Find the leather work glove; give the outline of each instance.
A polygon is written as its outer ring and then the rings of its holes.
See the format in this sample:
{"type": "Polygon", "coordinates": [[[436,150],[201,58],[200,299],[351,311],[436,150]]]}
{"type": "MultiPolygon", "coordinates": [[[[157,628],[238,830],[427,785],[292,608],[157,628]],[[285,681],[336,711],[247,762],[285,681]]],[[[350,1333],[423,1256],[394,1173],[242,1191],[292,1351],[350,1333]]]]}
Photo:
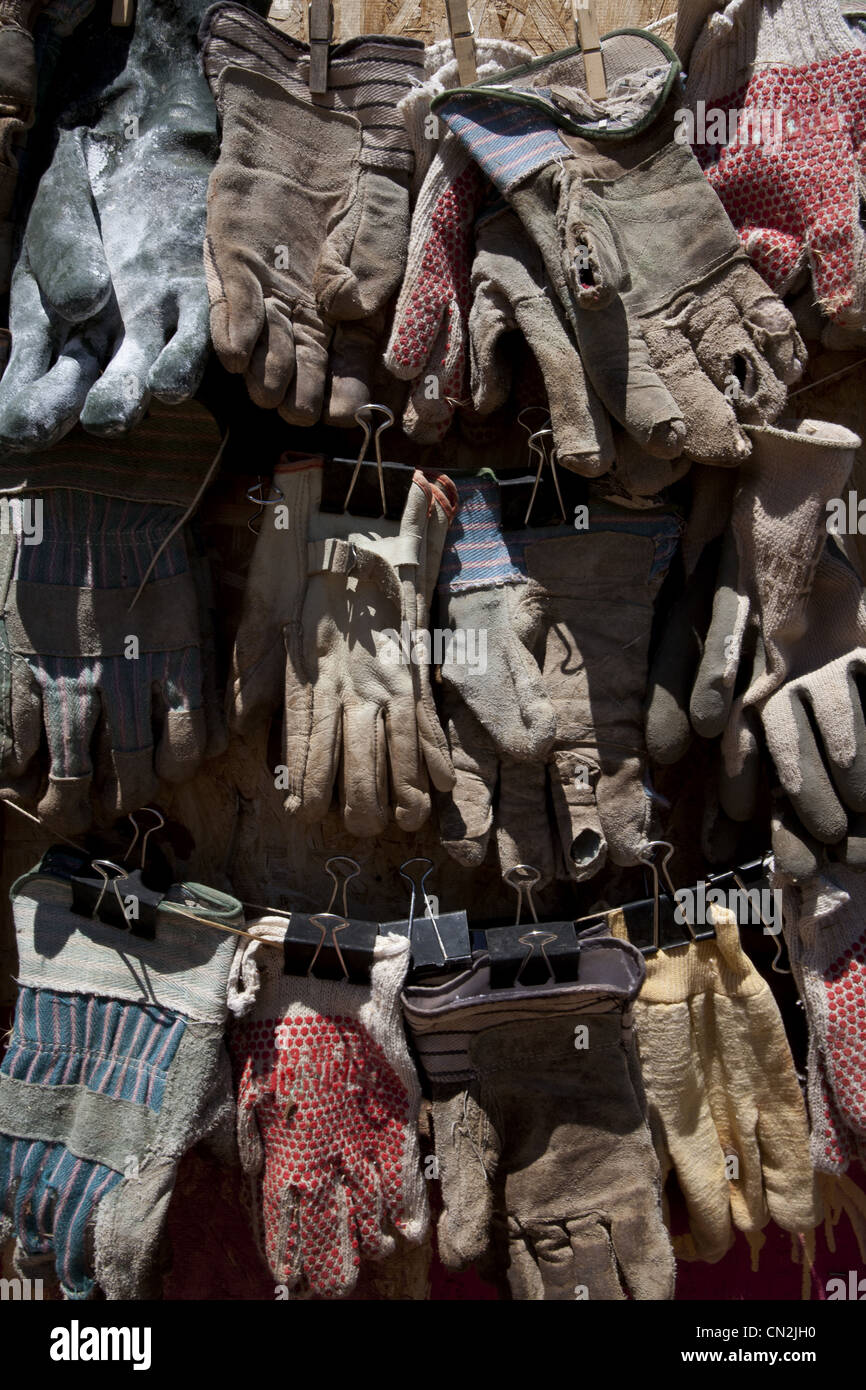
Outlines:
{"type": "Polygon", "coordinates": [[[774,421],[784,407],[788,386],[800,376],[806,353],[790,314],[754,271],[692,153],[676,141],[672,90],[679,65],[672,51],[652,36],[624,33],[605,39],[605,69],[610,71],[608,100],[593,104],[585,92],[581,57],[555,55],[499,80],[439,98],[433,107],[512,206],[541,250],[548,273],[574,331],[587,376],[608,411],[648,454],[672,459],[684,451],[696,461],[735,466],[751,452],[739,422],[758,424],[774,421]]]}
{"type": "Polygon", "coordinates": [[[520,680],[513,689],[494,661],[489,676],[443,663],[444,717],[458,781],[440,804],[440,830],[447,852],[467,865],[483,861],[493,824],[503,873],[520,863],[532,864],[546,883],[553,875],[586,879],[601,870],[609,853],[616,864],[640,864],[652,837],[653,804],[644,779],[643,702],[653,602],[679,538],[679,519],[671,513],[636,512],[592,504],[588,532],[562,527],[508,533],[500,542],[499,569],[484,527],[473,517],[455,546],[466,555],[461,570],[452,578],[446,563],[442,577],[459,603],[472,615],[479,584],[503,584],[503,565],[523,581],[512,589],[505,625],[520,680]],[[538,681],[554,713],[555,733],[551,743],[545,705],[537,702],[538,681]],[[555,831],[548,827],[548,803],[555,815],[555,831]],[[535,731],[534,746],[524,735],[535,731]]]}
{"type": "Polygon", "coordinates": [[[432,1091],[435,1147],[444,1208],[438,1227],[439,1250],[446,1267],[460,1269],[491,1254],[506,1272],[514,1300],[594,1300],[673,1298],[675,1265],[661,1215],[659,1171],[648,1128],[631,1027],[631,1006],[643,978],[643,959],[634,948],[596,928],[581,932],[578,983],[490,988],[488,956],[482,954],[469,971],[444,984],[408,987],[403,994],[404,1013],[432,1091]]]}
{"type": "MultiPolygon", "coordinates": [[[[226,370],[244,375],[251,398],[259,406],[276,409],[291,424],[312,425],[322,413],[334,323],[378,316],[400,281],[408,233],[408,181],[414,159],[397,106],[423,71],[423,47],[417,41],[394,37],[357,39],[330,47],[328,98],[310,96],[308,49],[238,4],[224,2],[207,11],[201,34],[204,68],[219,110],[223,135],[219,159],[209,185],[205,254],[214,346],[226,370]]],[[[357,343],[370,344],[361,324],[339,334],[340,366],[334,365],[340,399],[330,402],[329,419],[351,424],[350,403],[363,404],[368,397],[363,383],[352,379],[364,362],[357,343]]]]}
{"type": "Polygon", "coordinates": [[[195,36],[204,0],[141,0],[132,31],[106,26],[101,12],[84,21],[69,40],[58,79],[56,145],[30,210],[13,279],[10,304],[11,357],[0,387],[0,440],[7,447],[26,450],[47,447],[80,421],[91,433],[112,435],[129,431],[143,418],[152,396],[169,403],[190,399],[198,388],[208,355],[207,298],[202,259],[206,185],[217,152],[216,113],[200,68],[195,36]]]}
{"type": "Polygon", "coordinates": [[[430,814],[427,773],[439,789],[453,784],[453,770],[431,696],[425,642],[431,600],[448,523],[456,502],[453,485],[446,477],[415,471],[400,520],[378,520],[321,511],[322,459],[307,459],[277,467],[273,481],[284,499],[288,525],[279,524],[275,507],[267,507],[252,562],[232,665],[231,727],[244,734],[263,727],[282,704],[284,761],[287,780],[286,810],[308,825],[325,819],[339,773],[341,806],[347,830],[356,835],[379,835],[388,821],[390,804],[400,828],[415,831],[430,814]]]}
{"type": "MultiPolygon", "coordinates": [[[[688,1210],[689,1233],[673,1241],[678,1258],[717,1261],[732,1247],[736,1229],[745,1233],[755,1258],[763,1243],[763,1229],[770,1220],[791,1233],[810,1233],[820,1216],[815,1197],[805,1109],[779,1009],[768,986],[741,947],[734,913],[714,906],[710,909],[717,937],[655,954],[646,961],[646,977],[635,1005],[634,1020],[652,1131],[661,1163],[663,1182],[673,1167],[688,1210]]],[[[615,922],[614,933],[625,937],[625,927],[615,922]]]]}
{"type": "MultiPolygon", "coordinates": [[[[419,1081],[409,1053],[400,1015],[400,992],[409,963],[409,940],[392,933],[377,937],[369,984],[284,974],[282,951],[256,942],[245,944],[242,958],[235,961],[229,999],[238,1018],[228,1037],[236,1077],[238,1148],[250,1185],[256,1233],[276,1282],[286,1284],[293,1297],[343,1297],[355,1289],[362,1261],[379,1261],[393,1252],[399,1240],[415,1246],[425,1238],[429,1217],[418,1143],[419,1081]]],[[[264,918],[250,925],[252,934],[279,946],[286,932],[286,919],[264,918]]]]}
{"type": "Polygon", "coordinates": [[[203,651],[207,627],[198,561],[192,557],[182,525],[212,462],[220,439],[213,418],[201,407],[191,404],[156,410],[136,434],[134,453],[128,440],[98,441],[78,430],[48,454],[0,458],[0,493],[10,524],[0,530],[0,771],[5,795],[32,804],[51,827],[71,836],[145,805],[156,793],[159,778],[178,783],[193,776],[203,759],[220,751],[219,710],[205,709],[210,675],[203,651]],[[47,780],[42,777],[41,750],[47,744],[47,780]]]}
{"type": "Polygon", "coordinates": [[[705,7],[686,0],[677,23],[695,33],[687,70],[686,103],[694,117],[689,134],[708,181],[718,195],[757,270],[776,293],[786,295],[809,283],[809,299],[824,315],[824,341],[832,346],[835,333],[866,328],[866,243],[860,215],[866,121],[866,53],[836,4],[816,4],[803,0],[777,0],[770,6],[755,0],[735,0],[707,16],[705,7]]]}

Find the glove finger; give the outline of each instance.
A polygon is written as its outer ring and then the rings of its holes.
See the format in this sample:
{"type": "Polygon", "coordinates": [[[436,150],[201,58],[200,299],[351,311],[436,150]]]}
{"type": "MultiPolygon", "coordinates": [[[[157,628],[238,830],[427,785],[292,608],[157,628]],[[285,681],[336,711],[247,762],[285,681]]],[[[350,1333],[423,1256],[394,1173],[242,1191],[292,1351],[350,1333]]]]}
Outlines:
{"type": "Polygon", "coordinates": [[[425,770],[422,765],[414,696],[390,701],[385,713],[385,728],[389,758],[395,819],[402,829],[415,832],[426,821],[430,813],[430,801],[425,770]]]}
{"type": "Polygon", "coordinates": [[[242,373],[246,371],[254,348],[265,324],[265,302],[261,283],[249,268],[240,260],[231,262],[228,266],[220,267],[217,261],[212,240],[209,234],[204,243],[205,270],[210,303],[210,329],[214,348],[223,366],[231,373],[242,373]]]}
{"type": "Polygon", "coordinates": [[[91,389],[81,413],[81,424],[89,432],[99,436],[112,436],[128,432],[142,420],[152,399],[147,384],[151,367],[161,349],[162,344],[153,325],[147,325],[143,336],[137,336],[135,327],[126,332],[121,346],[99,379],[91,389]]]}
{"type": "Polygon", "coordinates": [[[500,769],[500,784],[496,815],[497,842],[500,870],[503,875],[520,864],[529,864],[539,872],[538,888],[542,887],[553,879],[555,871],[546,799],[547,773],[544,763],[520,762],[504,759],[500,769]]]}
{"type": "Polygon", "coordinates": [[[558,464],[587,477],[595,477],[605,472],[614,461],[615,453],[610,421],[595,392],[588,383],[581,358],[561,318],[548,298],[542,294],[523,300],[516,305],[517,321],[541,369],[551,413],[551,422],[558,464]]]}
{"type": "Polygon", "coordinates": [[[843,803],[850,810],[861,814],[866,812],[866,721],[864,717],[862,689],[866,675],[862,663],[845,663],[845,682],[847,689],[840,700],[832,690],[816,694],[813,707],[816,721],[819,727],[833,780],[843,803]]]}
{"type": "Polygon", "coordinates": [[[346,228],[340,222],[324,244],[314,278],[315,296],[330,321],[359,320],[379,311],[398,289],[404,269],[409,225],[409,192],[394,169],[386,175],[371,168],[362,168],[360,182],[355,192],[355,207],[346,228]],[[391,254],[382,255],[385,246],[391,254]]]}
{"type": "Polygon", "coordinates": [[[655,457],[674,458],[682,454],[686,430],[680,408],[651,364],[646,342],[633,326],[620,299],[616,298],[607,308],[580,313],[577,320],[579,352],[587,374],[599,398],[608,411],[647,452],[655,457]]]}
{"type": "Polygon", "coordinates": [[[621,866],[633,866],[642,862],[649,840],[656,838],[653,826],[655,818],[653,799],[645,783],[645,766],[639,756],[607,757],[602,752],[601,771],[596,792],[599,817],[611,860],[621,866]]]}
{"type": "Polygon", "coordinates": [[[536,1236],[535,1246],[540,1269],[544,1280],[546,1298],[574,1299],[578,1290],[592,1301],[624,1301],[627,1296],[619,1273],[611,1231],[600,1215],[595,1213],[564,1222],[563,1236],[568,1242],[571,1257],[567,1264],[559,1253],[557,1242],[551,1231],[543,1241],[536,1236]]]}
{"type": "Polygon", "coordinates": [[[355,413],[370,401],[370,377],[384,330],[384,315],[376,315],[370,320],[360,323],[340,323],[335,329],[330,356],[330,388],[323,423],[343,428],[350,428],[356,424],[355,413]]]}
{"type": "Polygon", "coordinates": [[[711,618],[689,703],[691,722],[696,732],[704,738],[715,738],[723,732],[729,717],[750,609],[749,597],[739,588],[739,562],[733,533],[728,531],[725,537],[719,566],[711,618]]]}
{"type": "Polygon", "coordinates": [[[279,300],[270,298],[265,301],[265,318],[244,374],[248,393],[255,404],[267,410],[282,405],[296,372],[296,352],[291,310],[279,300]]]}
{"type": "MultiPolygon", "coordinates": [[[[716,387],[704,370],[680,325],[687,311],[679,318],[648,326],[646,331],[649,356],[659,376],[674,397],[685,426],[684,449],[694,461],[722,465],[736,465],[751,454],[751,445],[739,427],[733,408],[723,391],[716,387]]],[[[739,383],[732,377],[729,389],[732,394],[739,390],[739,383]]]]}
{"type": "Polygon", "coordinates": [[[389,808],[386,745],[387,736],[385,712],[381,706],[368,703],[343,707],[343,756],[341,766],[341,794],[345,826],[349,833],[360,836],[371,836],[383,833],[389,819],[389,808]]]}
{"type": "Polygon", "coordinates": [[[160,400],[170,404],[190,399],[198,389],[206,364],[209,346],[209,307],[204,287],[197,284],[182,287],[179,297],[177,323],[174,333],[168,340],[149,371],[146,386],[160,400]]]}
{"type": "Polygon", "coordinates": [[[719,772],[719,796],[721,806],[727,816],[739,823],[752,819],[757,803],[761,772],[759,723],[755,712],[744,707],[739,699],[734,706],[722,739],[719,772]]]}
{"type": "Polygon", "coordinates": [[[476,867],[485,860],[493,819],[493,798],[497,783],[499,762],[492,740],[470,710],[458,698],[446,696],[444,703],[444,725],[453,763],[455,778],[453,789],[437,796],[437,809],[441,843],[450,856],[468,867],[476,867]]]}
{"type": "Polygon", "coordinates": [[[112,292],[112,281],[97,220],[85,159],[78,131],[62,131],[51,164],[41,178],[25,232],[28,260],[45,300],[61,317],[70,322],[79,322],[95,316],[106,304],[112,292]]]}
{"type": "Polygon", "coordinates": [[[596,802],[597,765],[582,757],[578,751],[555,751],[550,769],[551,796],[567,872],[579,881],[589,878],[602,869],[607,857],[607,842],[603,832],[596,802]]]}
{"type": "Polygon", "coordinates": [[[648,753],[651,760],[660,765],[672,765],[685,755],[691,741],[691,726],[688,714],[688,702],[699,657],[699,640],[693,624],[688,602],[684,596],[673,605],[649,673],[647,701],[645,707],[645,734],[648,753]]]}
{"type": "Polygon", "coordinates": [[[789,693],[784,689],[777,697],[771,697],[764,709],[762,719],[766,740],[782,789],[805,828],[821,843],[832,844],[842,839],[847,829],[847,817],[824,763],[821,750],[804,701],[796,690],[789,693]]]}
{"type": "Polygon", "coordinates": [[[485,283],[476,290],[469,318],[470,367],[470,386],[474,408],[483,417],[502,407],[508,400],[512,384],[511,362],[504,339],[516,327],[506,297],[491,285],[485,283]]]}
{"type": "Polygon", "coordinates": [[[306,686],[291,690],[287,682],[284,728],[289,789],[284,805],[290,814],[296,814],[306,823],[316,824],[324,820],[330,808],[342,751],[344,730],[342,708],[338,700],[323,698],[317,687],[306,686]]]}
{"type": "MultiPolygon", "coordinates": [[[[49,447],[72,429],[77,422],[90,390],[99,377],[107,354],[107,335],[103,325],[91,325],[67,338],[60,325],[49,320],[40,304],[27,300],[33,311],[22,333],[12,323],[13,347],[9,362],[0,383],[0,443],[8,447],[29,450],[49,447]]],[[[35,282],[29,281],[28,290],[36,290],[35,282]]]]}
{"type": "MultiPolygon", "coordinates": [[[[801,377],[808,361],[808,352],[789,310],[780,299],[769,291],[762,278],[748,266],[741,266],[730,274],[726,282],[726,290],[758,350],[776,378],[787,387],[795,384],[801,377]]],[[[779,397],[778,388],[766,377],[767,397],[753,388],[748,399],[767,422],[777,417],[767,412],[774,410],[779,397]]],[[[785,402],[783,397],[776,414],[785,402]]]]}
{"type": "Polygon", "coordinates": [[[612,1243],[621,1279],[629,1295],[636,1300],[671,1300],[674,1296],[676,1264],[670,1240],[664,1224],[654,1184],[647,1183],[645,1187],[635,1190],[630,1203],[617,1204],[610,1227],[612,1243]]]}
{"type": "Polygon", "coordinates": [[[848,833],[844,840],[837,846],[830,849],[829,856],[857,872],[866,871],[866,818],[862,815],[852,815],[849,819],[848,833]]]}
{"type": "Polygon", "coordinates": [[[810,877],[820,872],[825,850],[814,838],[809,835],[798,819],[790,805],[785,800],[776,800],[771,817],[771,846],[776,868],[780,872],[798,880],[810,877]]]}
{"type": "Polygon", "coordinates": [[[290,383],[285,397],[278,409],[280,416],[293,426],[311,426],[319,420],[322,410],[328,367],[328,346],[331,331],[324,335],[319,325],[318,330],[311,330],[297,311],[294,320],[295,344],[295,373],[290,383]]]}

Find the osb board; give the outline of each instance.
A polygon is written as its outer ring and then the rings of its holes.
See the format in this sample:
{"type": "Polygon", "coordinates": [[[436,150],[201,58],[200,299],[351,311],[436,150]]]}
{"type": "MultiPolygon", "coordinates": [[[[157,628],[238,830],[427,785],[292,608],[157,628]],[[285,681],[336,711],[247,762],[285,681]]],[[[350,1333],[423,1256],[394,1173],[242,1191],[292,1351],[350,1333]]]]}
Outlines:
{"type": "MultiPolygon", "coordinates": [[[[507,3],[503,0],[481,0],[469,7],[476,34],[481,37],[503,38],[524,44],[536,54],[554,51],[575,42],[570,0],[523,0],[507,3]]],[[[428,43],[449,34],[444,0],[335,0],[335,38],[341,39],[364,33],[384,33],[416,38],[428,43]]],[[[643,26],[673,15],[676,5],[658,0],[604,0],[594,6],[601,34],[620,27],[643,26]]],[[[269,17],[296,38],[306,37],[305,23],[306,5],[294,0],[274,0],[269,17]]],[[[673,24],[669,22],[655,31],[663,38],[672,39],[673,24]]]]}

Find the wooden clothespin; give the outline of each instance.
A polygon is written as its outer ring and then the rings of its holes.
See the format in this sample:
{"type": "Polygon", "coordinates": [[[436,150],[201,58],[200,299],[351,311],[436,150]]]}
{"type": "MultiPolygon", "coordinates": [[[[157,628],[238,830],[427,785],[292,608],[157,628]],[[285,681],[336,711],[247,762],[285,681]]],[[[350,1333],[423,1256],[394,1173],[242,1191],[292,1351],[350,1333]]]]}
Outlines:
{"type": "Polygon", "coordinates": [[[135,0],[113,0],[111,19],[112,26],[121,27],[128,27],[133,23],[135,6],[135,0]]]}
{"type": "Polygon", "coordinates": [[[583,54],[587,89],[589,96],[595,99],[604,99],[607,94],[607,87],[597,21],[592,0],[571,0],[576,40],[583,50],[583,54]]]}
{"type": "Polygon", "coordinates": [[[334,18],[334,9],[331,0],[310,0],[308,7],[308,38],[310,49],[309,90],[314,94],[325,94],[328,89],[328,70],[329,48],[333,36],[334,18]]]}
{"type": "Polygon", "coordinates": [[[476,51],[475,47],[474,28],[468,8],[468,0],[445,0],[446,8],[451,40],[458,66],[458,74],[461,85],[469,85],[477,82],[476,51]]]}

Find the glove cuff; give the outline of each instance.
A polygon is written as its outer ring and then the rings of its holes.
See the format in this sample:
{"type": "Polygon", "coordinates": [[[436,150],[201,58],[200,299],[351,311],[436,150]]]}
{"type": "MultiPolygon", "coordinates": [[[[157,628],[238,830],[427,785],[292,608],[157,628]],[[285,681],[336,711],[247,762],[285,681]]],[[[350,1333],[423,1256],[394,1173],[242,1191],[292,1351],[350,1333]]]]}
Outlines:
{"type": "Polygon", "coordinates": [[[732,95],[760,69],[790,65],[802,67],[855,51],[859,47],[839,9],[837,0],[772,0],[767,5],[759,0],[733,0],[720,12],[710,14],[692,49],[688,71],[687,100],[692,107],[699,99],[708,100],[732,95]]]}
{"type": "MultiPolygon", "coordinates": [[[[697,942],[668,952],[660,951],[646,961],[646,978],[639,997],[639,1004],[672,1004],[684,1002],[702,994],[715,994],[730,998],[755,996],[767,991],[768,987],[740,945],[738,927],[734,914],[711,904],[712,921],[716,931],[716,939],[697,942]]],[[[611,930],[618,937],[626,938],[625,921],[614,918],[611,930]]]]}

